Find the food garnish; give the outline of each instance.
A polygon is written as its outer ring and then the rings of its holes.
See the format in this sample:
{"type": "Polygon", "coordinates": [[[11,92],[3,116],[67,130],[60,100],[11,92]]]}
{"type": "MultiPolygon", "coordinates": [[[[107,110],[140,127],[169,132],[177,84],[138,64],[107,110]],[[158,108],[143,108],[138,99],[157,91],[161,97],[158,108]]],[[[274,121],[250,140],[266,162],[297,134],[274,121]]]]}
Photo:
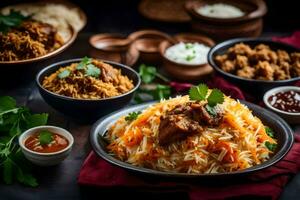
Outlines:
{"type": "Polygon", "coordinates": [[[42,130],[39,134],[39,137],[38,138],[41,145],[46,145],[52,142],[53,141],[53,137],[51,132],[46,130],[42,130]]]}
{"type": "Polygon", "coordinates": [[[274,131],[269,127],[265,126],[265,130],[268,136],[271,136],[269,137],[274,138],[274,131]]]}
{"type": "Polygon", "coordinates": [[[208,97],[207,98],[208,88],[205,84],[200,84],[197,86],[192,87],[189,91],[189,95],[191,100],[196,100],[200,101],[203,100],[207,100],[209,106],[212,107],[213,107],[224,102],[224,95],[220,90],[216,89],[212,89],[212,90],[208,97]]]}
{"type": "Polygon", "coordinates": [[[34,187],[38,185],[36,180],[30,173],[30,164],[24,157],[19,146],[17,145],[16,140],[20,134],[30,128],[37,126],[43,125],[47,124],[48,114],[45,113],[41,114],[32,114],[27,107],[18,107],[15,100],[11,97],[7,96],[2,96],[0,99],[0,131],[1,135],[0,140],[0,169],[3,175],[3,181],[7,184],[12,184],[14,180],[26,185],[34,187]]]}
{"type": "Polygon", "coordinates": [[[22,15],[20,11],[17,11],[11,10],[9,14],[7,15],[5,15],[0,13],[0,32],[5,33],[7,33],[11,28],[20,26],[23,21],[30,18],[30,16],[26,16],[22,15]]]}
{"type": "Polygon", "coordinates": [[[128,114],[125,118],[126,121],[132,121],[136,119],[137,119],[137,117],[142,113],[139,111],[137,112],[132,112],[128,114]]]}
{"type": "Polygon", "coordinates": [[[265,145],[269,150],[273,152],[273,150],[274,152],[277,147],[277,144],[268,142],[267,140],[265,143],[265,145]]]}
{"type": "Polygon", "coordinates": [[[61,79],[63,79],[69,76],[70,75],[70,71],[66,69],[64,70],[58,74],[58,77],[61,79]]]}

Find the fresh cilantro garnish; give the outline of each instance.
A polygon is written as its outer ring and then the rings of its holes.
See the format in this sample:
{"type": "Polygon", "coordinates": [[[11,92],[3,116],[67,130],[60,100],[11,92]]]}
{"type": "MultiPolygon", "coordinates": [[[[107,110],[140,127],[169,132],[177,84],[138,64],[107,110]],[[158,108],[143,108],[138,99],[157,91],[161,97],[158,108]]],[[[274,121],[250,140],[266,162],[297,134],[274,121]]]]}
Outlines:
{"type": "Polygon", "coordinates": [[[185,59],[186,61],[190,61],[194,59],[195,59],[196,55],[187,55],[185,59]]]}
{"type": "Polygon", "coordinates": [[[126,121],[132,121],[136,119],[137,119],[137,118],[141,113],[141,111],[137,112],[132,112],[128,114],[125,118],[126,121]]]}
{"type": "Polygon", "coordinates": [[[77,70],[81,70],[86,68],[86,66],[92,63],[92,59],[85,56],[81,61],[76,67],[77,70]]]}
{"type": "Polygon", "coordinates": [[[101,73],[101,70],[97,67],[96,67],[92,64],[88,64],[86,68],[85,74],[86,76],[90,76],[98,78],[101,73]]]}
{"type": "Polygon", "coordinates": [[[207,85],[203,84],[199,84],[198,86],[191,87],[189,91],[189,96],[191,100],[201,101],[203,100],[207,100],[207,104],[205,107],[209,114],[213,116],[216,116],[217,114],[215,110],[215,106],[218,104],[219,104],[223,103],[224,99],[224,95],[221,91],[217,89],[213,89],[208,97],[207,96],[208,92],[208,88],[207,85]]]}
{"type": "Polygon", "coordinates": [[[189,91],[189,96],[191,100],[205,100],[207,95],[208,89],[207,85],[203,84],[199,84],[198,86],[192,87],[191,88],[189,91]]]}
{"type": "Polygon", "coordinates": [[[100,76],[101,72],[100,68],[96,67],[93,63],[92,65],[92,58],[89,58],[85,56],[81,61],[76,67],[77,70],[83,70],[85,74],[85,76],[89,76],[97,78],[100,76]]]}
{"type": "Polygon", "coordinates": [[[48,115],[46,114],[31,114],[28,108],[22,107],[17,107],[16,102],[13,98],[6,96],[2,96],[0,99],[0,134],[1,132],[0,141],[0,173],[3,174],[2,178],[6,184],[12,184],[14,180],[29,186],[36,187],[38,184],[36,180],[30,173],[31,165],[25,158],[21,150],[16,141],[18,136],[23,132],[30,128],[37,126],[44,125],[47,123],[48,115]]]}
{"type": "Polygon", "coordinates": [[[185,46],[186,49],[190,49],[194,47],[195,46],[191,43],[186,43],[185,46]]]}
{"type": "Polygon", "coordinates": [[[266,126],[265,129],[266,132],[268,136],[271,136],[269,137],[274,138],[274,131],[270,128],[266,126]]]}
{"type": "Polygon", "coordinates": [[[53,141],[53,137],[52,133],[47,130],[43,130],[39,133],[39,137],[38,138],[41,145],[46,145],[52,142],[53,141]]]}
{"type": "Polygon", "coordinates": [[[218,104],[219,104],[223,103],[224,99],[224,95],[221,91],[217,89],[213,89],[211,93],[210,94],[207,99],[208,103],[208,105],[213,107],[217,105],[218,104]]]}
{"type": "Polygon", "coordinates": [[[69,76],[70,75],[70,71],[66,69],[64,70],[58,74],[58,77],[61,79],[63,79],[69,76]]]}
{"type": "Polygon", "coordinates": [[[267,141],[266,140],[265,145],[270,151],[275,152],[273,151],[277,148],[277,144],[273,144],[267,141]]]}
{"type": "Polygon", "coordinates": [[[25,16],[20,13],[22,12],[11,10],[9,14],[7,15],[0,14],[0,32],[1,32],[5,33],[11,29],[11,28],[20,26],[22,22],[26,19],[30,18],[30,16],[25,16]]]}
{"type": "Polygon", "coordinates": [[[217,116],[217,111],[216,113],[215,107],[211,107],[211,106],[207,104],[205,107],[208,113],[213,116],[217,116]]]}

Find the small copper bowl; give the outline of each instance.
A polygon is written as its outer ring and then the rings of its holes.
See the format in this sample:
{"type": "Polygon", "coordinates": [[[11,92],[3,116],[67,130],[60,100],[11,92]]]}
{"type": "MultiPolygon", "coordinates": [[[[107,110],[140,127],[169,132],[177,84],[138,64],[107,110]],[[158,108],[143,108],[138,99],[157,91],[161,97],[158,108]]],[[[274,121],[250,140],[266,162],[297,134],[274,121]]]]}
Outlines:
{"type": "Polygon", "coordinates": [[[91,36],[89,42],[90,44],[93,48],[90,53],[91,56],[95,58],[110,60],[116,62],[117,62],[131,66],[136,62],[139,56],[139,52],[130,46],[131,42],[133,41],[125,36],[118,34],[114,34],[106,33],[104,34],[98,34],[91,36]]]}
{"type": "Polygon", "coordinates": [[[197,34],[189,34],[183,33],[174,36],[175,41],[171,42],[166,40],[161,43],[159,47],[161,57],[163,60],[163,66],[165,70],[169,75],[178,80],[185,81],[195,81],[209,76],[213,71],[213,69],[208,63],[196,65],[178,63],[173,61],[169,59],[165,56],[165,51],[170,47],[176,44],[176,43],[183,42],[185,43],[190,42],[195,43],[195,42],[203,44],[209,47],[215,46],[215,42],[209,38],[205,36],[197,34]]]}
{"type": "Polygon", "coordinates": [[[147,63],[155,64],[160,62],[159,46],[161,42],[165,40],[172,41],[173,39],[167,34],[159,31],[153,30],[143,30],[135,32],[134,32],[128,36],[129,39],[133,41],[132,46],[140,52],[140,57],[139,59],[147,63]]]}
{"type": "Polygon", "coordinates": [[[222,41],[230,38],[241,37],[256,37],[260,35],[262,31],[263,26],[263,22],[262,17],[266,14],[267,10],[266,3],[262,0],[246,0],[242,1],[230,0],[202,0],[196,1],[192,0],[186,2],[185,7],[187,11],[190,15],[192,17],[191,26],[194,31],[199,32],[212,37],[217,41],[222,41]],[[200,14],[196,11],[198,8],[208,4],[213,4],[215,3],[223,3],[235,6],[243,11],[245,15],[241,17],[231,18],[218,18],[208,17],[200,14]]]}

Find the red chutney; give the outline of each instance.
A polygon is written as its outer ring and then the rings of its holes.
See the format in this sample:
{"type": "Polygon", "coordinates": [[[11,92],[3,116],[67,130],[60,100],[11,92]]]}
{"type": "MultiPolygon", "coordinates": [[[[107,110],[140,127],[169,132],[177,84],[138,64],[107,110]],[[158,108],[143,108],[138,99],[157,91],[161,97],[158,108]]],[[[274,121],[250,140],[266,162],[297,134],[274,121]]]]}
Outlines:
{"type": "Polygon", "coordinates": [[[33,134],[25,140],[25,147],[33,151],[41,153],[51,153],[60,151],[66,148],[69,144],[69,142],[64,136],[54,133],[51,132],[52,136],[52,140],[53,139],[49,144],[41,145],[39,141],[39,133],[37,133],[33,134]]]}

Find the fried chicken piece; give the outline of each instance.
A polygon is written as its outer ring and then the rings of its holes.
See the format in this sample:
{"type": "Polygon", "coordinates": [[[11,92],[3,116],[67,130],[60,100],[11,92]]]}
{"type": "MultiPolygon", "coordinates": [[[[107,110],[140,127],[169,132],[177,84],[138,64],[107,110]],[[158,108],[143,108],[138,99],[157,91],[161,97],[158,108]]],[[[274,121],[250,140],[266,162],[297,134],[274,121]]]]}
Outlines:
{"type": "Polygon", "coordinates": [[[270,47],[268,45],[262,44],[258,44],[260,45],[255,46],[254,50],[258,51],[261,50],[270,50],[270,47]]]}
{"type": "Polygon", "coordinates": [[[275,52],[268,49],[261,49],[263,50],[256,51],[252,54],[251,59],[254,63],[257,63],[259,61],[268,61],[268,62],[276,64],[278,59],[278,57],[276,53],[275,52]]]}
{"type": "Polygon", "coordinates": [[[237,71],[237,75],[240,77],[247,78],[251,79],[254,78],[255,74],[255,69],[253,67],[247,66],[237,71]]]}
{"type": "Polygon", "coordinates": [[[236,68],[235,63],[235,62],[230,60],[226,60],[221,66],[222,70],[226,72],[231,72],[235,71],[236,68]]]}
{"type": "Polygon", "coordinates": [[[297,61],[293,63],[291,67],[291,73],[292,77],[296,77],[300,76],[300,61],[297,61]]]}
{"type": "Polygon", "coordinates": [[[285,66],[283,66],[281,67],[275,64],[271,64],[272,68],[273,66],[274,72],[274,80],[283,80],[288,79],[290,78],[289,65],[288,68],[285,66]]]}
{"type": "Polygon", "coordinates": [[[215,57],[215,61],[217,65],[221,66],[227,59],[228,61],[228,55],[226,54],[222,55],[218,55],[215,57]]]}
{"type": "Polygon", "coordinates": [[[246,56],[238,55],[237,54],[236,60],[236,64],[237,68],[241,69],[249,66],[248,58],[246,56]]]}
{"type": "Polygon", "coordinates": [[[291,53],[291,58],[292,62],[300,62],[300,53],[294,52],[295,53],[291,53]]]}
{"type": "Polygon", "coordinates": [[[285,62],[283,61],[288,62],[291,60],[291,59],[289,55],[286,51],[282,50],[277,50],[277,54],[279,62],[285,62]]]}
{"type": "Polygon", "coordinates": [[[256,75],[257,79],[262,80],[274,80],[273,76],[274,72],[274,70],[270,64],[269,62],[265,61],[259,61],[257,65],[255,67],[256,71],[256,75]]]}
{"type": "Polygon", "coordinates": [[[228,53],[230,56],[231,57],[235,57],[237,55],[245,55],[249,56],[252,55],[253,51],[250,47],[250,46],[243,43],[240,43],[228,49],[228,53]]]}

